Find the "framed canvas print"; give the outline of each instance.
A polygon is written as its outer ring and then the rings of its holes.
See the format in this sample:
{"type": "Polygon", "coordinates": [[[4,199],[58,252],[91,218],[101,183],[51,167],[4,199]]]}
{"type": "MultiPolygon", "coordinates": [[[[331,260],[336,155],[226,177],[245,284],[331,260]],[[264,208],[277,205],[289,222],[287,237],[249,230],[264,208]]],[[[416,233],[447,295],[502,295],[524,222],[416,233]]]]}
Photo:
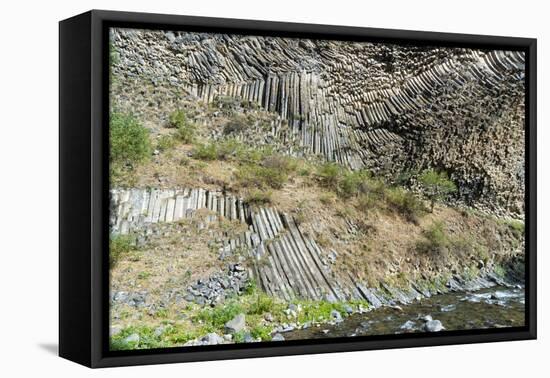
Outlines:
{"type": "Polygon", "coordinates": [[[60,22],[60,355],[88,366],[97,367],[527,339],[536,338],[536,179],[535,174],[536,40],[531,39],[101,11],[92,11],[60,22]]]}

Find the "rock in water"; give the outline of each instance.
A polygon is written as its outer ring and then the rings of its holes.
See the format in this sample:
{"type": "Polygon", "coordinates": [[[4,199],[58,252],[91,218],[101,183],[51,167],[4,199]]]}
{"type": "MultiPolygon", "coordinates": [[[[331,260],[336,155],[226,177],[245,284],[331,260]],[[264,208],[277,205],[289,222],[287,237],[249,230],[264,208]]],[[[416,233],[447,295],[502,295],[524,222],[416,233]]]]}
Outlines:
{"type": "Polygon", "coordinates": [[[405,330],[410,331],[408,330],[413,330],[415,325],[415,322],[408,320],[400,327],[401,330],[405,330]]]}
{"type": "Polygon", "coordinates": [[[226,323],[225,322],[225,327],[228,332],[230,333],[234,333],[239,332],[243,330],[245,326],[245,316],[242,312],[235,317],[231,320],[226,323]]]}
{"type": "Polygon", "coordinates": [[[421,317],[421,321],[422,320],[426,322],[432,321],[433,319],[431,315],[428,315],[421,317]]]}
{"type": "Polygon", "coordinates": [[[427,322],[426,323],[424,326],[425,331],[430,332],[438,332],[445,329],[442,324],[441,321],[437,320],[431,320],[427,322]]]}

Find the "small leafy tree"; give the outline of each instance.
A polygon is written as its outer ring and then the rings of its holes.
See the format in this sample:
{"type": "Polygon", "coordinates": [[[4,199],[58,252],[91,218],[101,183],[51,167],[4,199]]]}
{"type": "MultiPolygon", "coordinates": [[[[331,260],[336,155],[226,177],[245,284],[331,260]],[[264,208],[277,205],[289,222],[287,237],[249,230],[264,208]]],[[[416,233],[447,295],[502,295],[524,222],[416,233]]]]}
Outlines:
{"type": "Polygon", "coordinates": [[[438,172],[432,169],[425,170],[420,176],[419,180],[423,188],[425,194],[430,201],[430,212],[433,212],[435,202],[442,199],[450,193],[456,192],[457,188],[454,182],[450,180],[446,172],[438,172]]]}
{"type": "Polygon", "coordinates": [[[116,112],[110,114],[110,125],[109,129],[110,137],[110,161],[113,168],[118,168],[131,167],[148,159],[151,153],[151,144],[149,136],[149,132],[133,115],[116,112]]]}

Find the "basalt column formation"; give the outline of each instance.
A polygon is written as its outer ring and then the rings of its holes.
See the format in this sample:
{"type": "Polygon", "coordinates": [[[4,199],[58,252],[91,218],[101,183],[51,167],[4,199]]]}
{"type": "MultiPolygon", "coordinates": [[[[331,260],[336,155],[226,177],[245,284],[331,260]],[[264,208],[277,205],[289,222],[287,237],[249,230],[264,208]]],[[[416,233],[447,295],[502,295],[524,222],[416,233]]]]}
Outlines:
{"type": "MultiPolygon", "coordinates": [[[[522,216],[524,192],[524,101],[525,93],[524,70],[525,58],[523,52],[494,50],[490,51],[459,48],[421,47],[375,43],[262,37],[256,36],[115,29],[110,40],[120,55],[112,74],[120,80],[139,80],[159,87],[176,89],[208,104],[220,96],[228,96],[253,102],[268,111],[276,112],[283,122],[278,122],[266,137],[285,135],[283,140],[274,141],[288,147],[288,154],[317,154],[353,169],[366,168],[391,178],[403,172],[431,167],[449,172],[459,188],[457,200],[500,215],[522,216]],[[277,126],[289,128],[289,133],[277,133],[277,126]]],[[[140,114],[141,109],[133,108],[145,94],[134,87],[133,93],[115,93],[114,103],[140,114]]]]}

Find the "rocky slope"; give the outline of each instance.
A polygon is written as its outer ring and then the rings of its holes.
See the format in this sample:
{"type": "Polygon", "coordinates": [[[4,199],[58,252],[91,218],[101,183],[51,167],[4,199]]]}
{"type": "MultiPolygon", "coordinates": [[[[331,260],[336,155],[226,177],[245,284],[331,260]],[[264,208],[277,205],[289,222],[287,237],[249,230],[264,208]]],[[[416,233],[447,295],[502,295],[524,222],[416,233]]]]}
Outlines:
{"type": "MultiPolygon", "coordinates": [[[[255,120],[235,129],[235,136],[250,145],[269,144],[288,155],[310,157],[314,155],[356,170],[366,168],[391,182],[400,175],[432,167],[449,172],[458,189],[455,200],[497,215],[523,217],[524,117],[524,56],[519,52],[420,47],[230,35],[197,34],[116,29],[111,35],[115,58],[112,69],[112,104],[115,110],[134,113],[155,135],[165,133],[168,116],[181,107],[208,131],[207,140],[225,137],[217,116],[237,101],[238,116],[251,109],[255,120]]],[[[227,184],[236,168],[230,164],[194,160],[189,143],[170,153],[179,156],[171,160],[157,154],[150,166],[153,179],[133,188],[111,188],[111,234],[116,235],[137,234],[139,240],[167,224],[181,226],[161,231],[178,235],[183,248],[186,241],[178,232],[192,232],[188,220],[201,229],[222,219],[240,224],[244,229],[235,236],[221,231],[212,235],[204,250],[213,247],[222,263],[238,261],[246,272],[229,269],[230,277],[219,271],[197,284],[178,296],[188,302],[213,303],[222,292],[223,281],[234,282],[239,292],[247,278],[253,278],[265,293],[289,302],[295,298],[328,302],[365,301],[372,307],[404,303],[450,290],[472,290],[522,280],[522,271],[513,267],[507,274],[495,274],[496,264],[521,262],[524,238],[495,220],[443,206],[420,225],[401,219],[395,214],[349,216],[341,199],[332,200],[326,188],[312,188],[315,181],[296,177],[293,183],[276,190],[277,206],[248,204],[243,193],[227,184]],[[413,249],[429,227],[442,220],[451,234],[457,237],[453,252],[443,248],[431,258],[413,249]],[[191,180],[191,166],[199,176],[206,176],[206,169],[216,169],[227,180],[191,180]],[[308,207],[305,221],[298,219],[296,207],[308,207]],[[182,186],[179,176],[190,181],[182,186]]]]}
{"type": "MultiPolygon", "coordinates": [[[[247,276],[255,280],[266,293],[288,301],[299,298],[332,302],[342,302],[365,299],[373,308],[397,303],[408,304],[415,300],[451,290],[476,290],[490,287],[496,284],[505,285],[523,281],[522,272],[514,267],[504,276],[495,274],[492,266],[482,267],[475,275],[467,276],[462,270],[451,274],[444,265],[437,268],[436,276],[446,271],[444,281],[434,284],[433,275],[415,270],[418,277],[412,281],[412,276],[398,285],[390,283],[396,273],[386,272],[386,281],[380,281],[370,288],[363,275],[351,270],[345,271],[332,269],[339,251],[321,246],[299,226],[293,216],[272,207],[251,206],[241,199],[230,194],[200,189],[119,189],[111,191],[111,231],[114,235],[134,233],[138,235],[148,235],[154,226],[195,219],[196,228],[202,229],[221,219],[244,223],[246,230],[234,237],[222,232],[212,235],[210,245],[217,246],[218,259],[244,262],[247,267],[247,276]]],[[[194,286],[186,300],[191,301],[200,300],[201,304],[214,299],[219,294],[211,287],[206,287],[207,293],[199,293],[194,286]]],[[[503,249],[495,252],[499,254],[508,254],[522,256],[520,244],[516,250],[507,251],[503,249]]],[[[498,248],[511,248],[511,243],[503,239],[498,248]]],[[[350,222],[348,233],[356,233],[355,224],[350,222]]],[[[368,259],[362,264],[377,263],[368,259]]],[[[505,237],[495,233],[499,239],[505,237]]],[[[345,235],[336,235],[337,239],[345,235]]]]}
{"type": "Polygon", "coordinates": [[[199,34],[117,29],[112,31],[112,45],[118,56],[112,70],[115,83],[124,90],[114,90],[113,103],[115,107],[138,114],[153,129],[161,129],[170,111],[180,107],[183,98],[209,103],[226,97],[249,101],[279,115],[269,131],[261,131],[269,141],[285,147],[293,155],[316,154],[354,169],[365,168],[394,179],[401,173],[431,167],[448,171],[459,188],[456,200],[493,213],[522,217],[524,210],[524,55],[520,52],[402,46],[398,45],[213,34],[199,34]]]}

